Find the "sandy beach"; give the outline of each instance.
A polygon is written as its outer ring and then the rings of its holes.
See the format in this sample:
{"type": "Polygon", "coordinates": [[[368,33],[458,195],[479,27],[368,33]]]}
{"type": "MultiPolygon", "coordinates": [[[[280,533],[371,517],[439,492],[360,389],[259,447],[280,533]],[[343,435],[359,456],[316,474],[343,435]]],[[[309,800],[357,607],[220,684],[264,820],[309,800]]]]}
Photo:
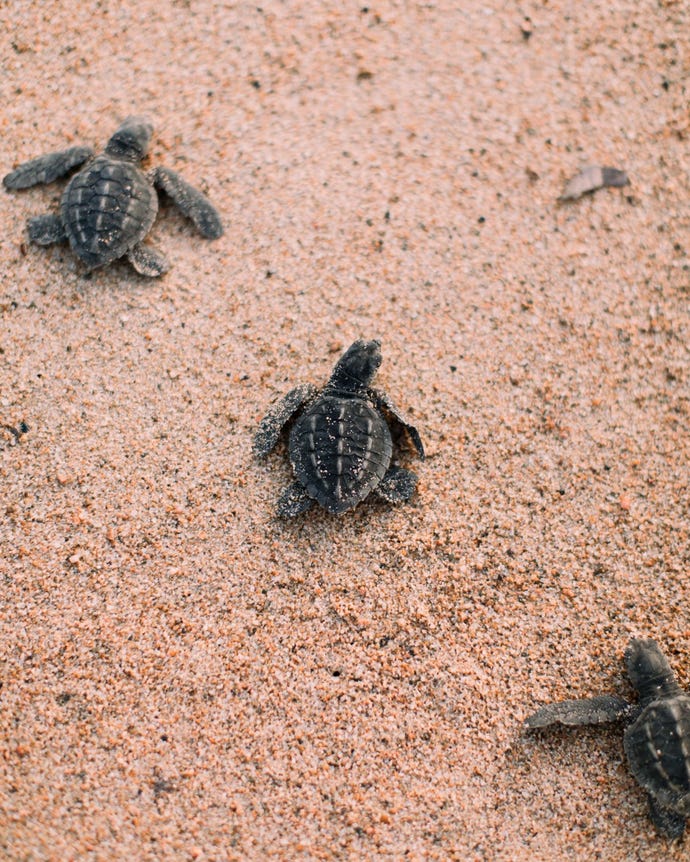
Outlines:
{"type": "Polygon", "coordinates": [[[0,4],[0,176],[32,157],[83,143],[101,149],[128,114],[149,114],[156,126],[145,167],[172,167],[215,202],[226,226],[223,238],[206,241],[165,197],[149,239],[173,264],[160,280],[138,276],[126,260],[88,274],[66,244],[42,248],[27,242],[26,219],[57,210],[65,181],[0,195],[0,424],[0,447],[0,859],[14,860],[545,860],[682,860],[689,850],[656,834],[643,792],[627,770],[620,726],[522,733],[523,718],[546,702],[610,692],[635,700],[622,657],[630,637],[656,637],[685,688],[690,688],[690,209],[690,8],[672,0],[593,2],[294,2],[139,2],[68,4],[50,1],[0,4]],[[275,503],[292,476],[284,441],[263,461],[252,454],[252,436],[272,403],[299,382],[323,386],[340,354],[357,338],[381,339],[383,360],[376,382],[417,425],[428,453],[424,463],[406,451],[401,462],[419,475],[417,494],[399,507],[370,499],[338,518],[316,508],[288,522],[275,517],[275,503]],[[631,183],[559,203],[567,180],[589,164],[624,169],[631,183]]]}

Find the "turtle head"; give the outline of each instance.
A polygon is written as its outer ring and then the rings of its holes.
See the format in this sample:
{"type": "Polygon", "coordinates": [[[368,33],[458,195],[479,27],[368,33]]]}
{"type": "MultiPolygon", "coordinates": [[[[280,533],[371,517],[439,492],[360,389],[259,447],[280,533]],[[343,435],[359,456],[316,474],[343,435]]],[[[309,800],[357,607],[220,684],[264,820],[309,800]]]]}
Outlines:
{"type": "Polygon", "coordinates": [[[146,117],[138,116],[130,116],[122,123],[109,140],[105,150],[106,154],[112,157],[134,162],[142,160],[147,153],[154,126],[146,117]]]}
{"type": "Polygon", "coordinates": [[[674,695],[680,691],[672,670],[667,660],[656,641],[651,639],[632,639],[625,652],[625,657],[628,673],[632,683],[639,692],[641,704],[645,704],[662,697],[674,695]]]}
{"type": "Polygon", "coordinates": [[[338,389],[356,391],[365,388],[370,384],[382,361],[380,346],[380,341],[376,340],[369,341],[359,340],[352,344],[337,363],[331,376],[330,385],[338,389]]]}

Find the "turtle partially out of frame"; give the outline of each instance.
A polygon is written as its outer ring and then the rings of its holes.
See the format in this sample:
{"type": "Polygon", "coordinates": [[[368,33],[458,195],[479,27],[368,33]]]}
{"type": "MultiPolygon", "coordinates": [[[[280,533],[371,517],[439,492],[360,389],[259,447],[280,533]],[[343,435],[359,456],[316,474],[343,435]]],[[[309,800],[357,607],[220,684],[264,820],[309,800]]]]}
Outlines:
{"type": "Polygon", "coordinates": [[[544,706],[525,720],[526,729],[544,728],[559,723],[565,725],[589,725],[619,721],[626,723],[623,742],[632,775],[647,792],[651,819],[660,833],[671,839],[682,838],[690,811],[690,696],[681,689],[667,660],[656,641],[649,639],[632,639],[626,650],[625,657],[629,676],[639,695],[639,702],[634,705],[615,695],[602,695],[588,699],[564,701],[544,706]]]}

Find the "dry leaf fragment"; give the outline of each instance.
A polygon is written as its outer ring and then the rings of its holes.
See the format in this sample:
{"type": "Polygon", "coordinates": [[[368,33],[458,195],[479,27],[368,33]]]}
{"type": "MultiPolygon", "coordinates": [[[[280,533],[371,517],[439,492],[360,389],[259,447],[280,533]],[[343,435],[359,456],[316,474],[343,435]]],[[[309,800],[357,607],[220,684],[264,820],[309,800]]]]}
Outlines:
{"type": "Polygon", "coordinates": [[[560,197],[560,201],[576,200],[585,194],[592,192],[603,187],[622,187],[629,184],[628,176],[624,171],[610,167],[590,166],[580,172],[568,182],[563,193],[560,197]]]}

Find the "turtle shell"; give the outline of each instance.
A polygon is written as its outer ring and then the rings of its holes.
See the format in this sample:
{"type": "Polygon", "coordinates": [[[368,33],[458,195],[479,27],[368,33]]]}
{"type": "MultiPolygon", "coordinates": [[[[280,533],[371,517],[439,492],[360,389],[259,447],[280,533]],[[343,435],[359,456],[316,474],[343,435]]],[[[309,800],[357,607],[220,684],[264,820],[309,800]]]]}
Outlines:
{"type": "Polygon", "coordinates": [[[354,507],[377,486],[388,470],[392,453],[392,440],[388,426],[382,415],[364,400],[356,397],[322,396],[295,423],[291,431],[289,444],[290,454],[296,477],[310,496],[331,513],[340,513],[354,507]]]}
{"type": "Polygon", "coordinates": [[[73,177],[64,191],[61,202],[62,221],[73,250],[90,269],[102,266],[122,256],[139,243],[149,231],[157,215],[158,203],[156,191],[136,165],[125,161],[115,160],[103,155],[96,158],[82,171],[73,177]]]}
{"type": "Polygon", "coordinates": [[[632,773],[638,782],[663,806],[683,816],[690,816],[690,697],[683,695],[661,698],[648,705],[633,724],[625,730],[624,745],[632,773]]]}

